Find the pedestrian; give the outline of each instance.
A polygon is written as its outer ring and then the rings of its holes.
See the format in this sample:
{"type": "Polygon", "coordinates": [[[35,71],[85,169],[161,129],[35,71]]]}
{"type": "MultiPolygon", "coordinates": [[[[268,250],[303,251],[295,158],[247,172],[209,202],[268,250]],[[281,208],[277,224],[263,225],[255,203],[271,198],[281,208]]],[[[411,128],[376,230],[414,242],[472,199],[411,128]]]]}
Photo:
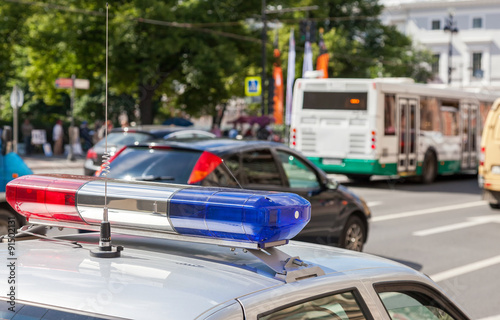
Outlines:
{"type": "Polygon", "coordinates": [[[108,133],[113,129],[113,125],[111,120],[107,120],[107,125],[108,126],[104,125],[100,128],[98,136],[99,136],[99,139],[103,139],[105,137],[106,133],[106,127],[107,129],[107,133],[108,133]]]}
{"type": "Polygon", "coordinates": [[[27,117],[21,127],[22,134],[25,147],[25,154],[30,156],[32,147],[31,146],[32,131],[34,128],[29,119],[27,117]]]}
{"type": "Polygon", "coordinates": [[[214,124],[211,131],[216,137],[220,137],[222,136],[222,132],[217,124],[214,124]]]}
{"type": "Polygon", "coordinates": [[[88,127],[88,123],[87,121],[83,121],[80,126],[80,136],[83,141],[83,149],[84,151],[88,151],[92,146],[93,145],[92,138],[90,134],[90,130],[88,127]]]}
{"type": "Polygon", "coordinates": [[[62,120],[57,120],[57,121],[53,128],[52,137],[54,143],[53,150],[54,148],[53,154],[55,155],[59,155],[63,154],[63,139],[64,135],[63,131],[62,120]]]}

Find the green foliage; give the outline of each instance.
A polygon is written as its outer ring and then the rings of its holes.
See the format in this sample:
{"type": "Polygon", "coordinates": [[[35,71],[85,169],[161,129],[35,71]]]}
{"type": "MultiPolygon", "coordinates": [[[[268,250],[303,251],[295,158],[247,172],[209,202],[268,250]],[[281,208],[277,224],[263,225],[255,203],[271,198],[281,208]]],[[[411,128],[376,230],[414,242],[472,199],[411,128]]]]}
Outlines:
{"type": "MultiPolygon", "coordinates": [[[[244,93],[244,76],[261,74],[261,26],[259,22],[261,11],[261,1],[253,0],[188,1],[166,0],[125,0],[112,3],[109,9],[109,87],[108,102],[110,117],[116,125],[119,113],[126,112],[133,122],[136,109],[140,109],[142,123],[160,122],[174,112],[185,112],[191,115],[215,114],[216,106],[244,93]],[[167,97],[167,101],[161,101],[162,96],[167,97]]],[[[70,119],[70,89],[58,89],[54,86],[56,78],[69,78],[74,74],[78,78],[90,80],[90,90],[76,90],[74,113],[76,121],[103,119],[105,102],[106,32],[105,8],[102,1],[90,0],[59,0],[33,3],[15,2],[0,2],[0,35],[4,41],[0,43],[0,116],[6,122],[13,117],[8,98],[14,84],[21,86],[26,94],[20,117],[29,116],[42,124],[50,125],[58,118],[70,119]]],[[[269,8],[318,5],[321,9],[308,12],[269,14],[268,19],[271,23],[280,21],[281,28],[277,29],[283,70],[286,77],[289,29],[294,28],[296,40],[296,78],[301,76],[304,43],[299,40],[299,20],[309,17],[325,30],[324,37],[330,56],[329,77],[357,77],[400,76],[411,77],[424,83],[430,76],[426,63],[432,61],[429,52],[413,48],[410,40],[393,28],[382,25],[377,17],[382,9],[376,0],[279,0],[267,2],[269,8]]],[[[274,31],[269,29],[267,45],[267,77],[271,78],[274,31]]],[[[315,58],[319,52],[319,47],[314,42],[313,49],[315,58]]]]}

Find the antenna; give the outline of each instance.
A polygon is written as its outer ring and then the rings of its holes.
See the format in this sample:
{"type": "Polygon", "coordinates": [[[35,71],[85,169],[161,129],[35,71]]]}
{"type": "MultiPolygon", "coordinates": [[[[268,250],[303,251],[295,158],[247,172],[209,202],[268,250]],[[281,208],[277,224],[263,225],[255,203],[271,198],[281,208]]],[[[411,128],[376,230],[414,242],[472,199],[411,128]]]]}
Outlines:
{"type": "MultiPolygon", "coordinates": [[[[108,218],[107,193],[107,178],[104,181],[104,196],[103,219],[100,226],[100,233],[99,246],[98,250],[91,250],[90,254],[94,257],[109,258],[120,257],[120,253],[123,249],[122,245],[114,248],[111,244],[111,227],[108,218]]],[[[106,2],[106,50],[105,83],[105,155],[103,159],[103,171],[105,176],[109,171],[109,158],[107,141],[108,133],[108,124],[107,126],[108,118],[108,54],[108,20],[109,4],[106,2]]]]}

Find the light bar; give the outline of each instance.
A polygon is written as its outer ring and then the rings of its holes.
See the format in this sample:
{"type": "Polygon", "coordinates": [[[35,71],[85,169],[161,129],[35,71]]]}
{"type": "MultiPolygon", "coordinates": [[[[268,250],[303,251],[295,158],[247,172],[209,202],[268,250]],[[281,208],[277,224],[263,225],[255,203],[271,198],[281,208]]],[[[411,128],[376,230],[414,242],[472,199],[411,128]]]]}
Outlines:
{"type": "MultiPolygon", "coordinates": [[[[29,222],[77,228],[98,230],[101,221],[104,204],[104,187],[107,180],[107,201],[108,213],[113,232],[131,234],[145,234],[158,237],[169,235],[214,239],[250,244],[262,248],[285,243],[299,233],[310,220],[310,203],[296,194],[224,188],[189,186],[149,182],[141,182],[82,176],[62,175],[28,175],[16,179],[7,184],[6,197],[8,202],[16,211],[27,218],[29,222]]],[[[247,246],[234,244],[236,247],[247,246]]]]}

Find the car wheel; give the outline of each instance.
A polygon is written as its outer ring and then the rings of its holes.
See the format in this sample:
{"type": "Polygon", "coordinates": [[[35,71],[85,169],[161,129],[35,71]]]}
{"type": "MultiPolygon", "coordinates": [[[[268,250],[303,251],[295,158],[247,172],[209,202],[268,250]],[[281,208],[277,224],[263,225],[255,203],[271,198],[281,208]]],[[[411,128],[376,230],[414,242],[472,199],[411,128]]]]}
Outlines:
{"type": "Polygon", "coordinates": [[[422,173],[421,182],[425,184],[428,184],[433,183],[437,175],[437,160],[435,154],[432,152],[427,152],[425,155],[422,168],[422,173]]]}
{"type": "Polygon", "coordinates": [[[339,245],[344,248],[355,251],[362,251],[364,244],[366,240],[366,229],[365,225],[361,219],[357,216],[353,215],[348,219],[341,236],[339,245]]]}
{"type": "Polygon", "coordinates": [[[489,203],[489,206],[494,209],[500,209],[500,203],[489,203]]]}
{"type": "Polygon", "coordinates": [[[16,230],[20,227],[19,223],[15,215],[11,212],[5,209],[0,209],[0,235],[4,235],[8,234],[9,224],[9,220],[13,219],[15,221],[16,225],[16,230]]]}

